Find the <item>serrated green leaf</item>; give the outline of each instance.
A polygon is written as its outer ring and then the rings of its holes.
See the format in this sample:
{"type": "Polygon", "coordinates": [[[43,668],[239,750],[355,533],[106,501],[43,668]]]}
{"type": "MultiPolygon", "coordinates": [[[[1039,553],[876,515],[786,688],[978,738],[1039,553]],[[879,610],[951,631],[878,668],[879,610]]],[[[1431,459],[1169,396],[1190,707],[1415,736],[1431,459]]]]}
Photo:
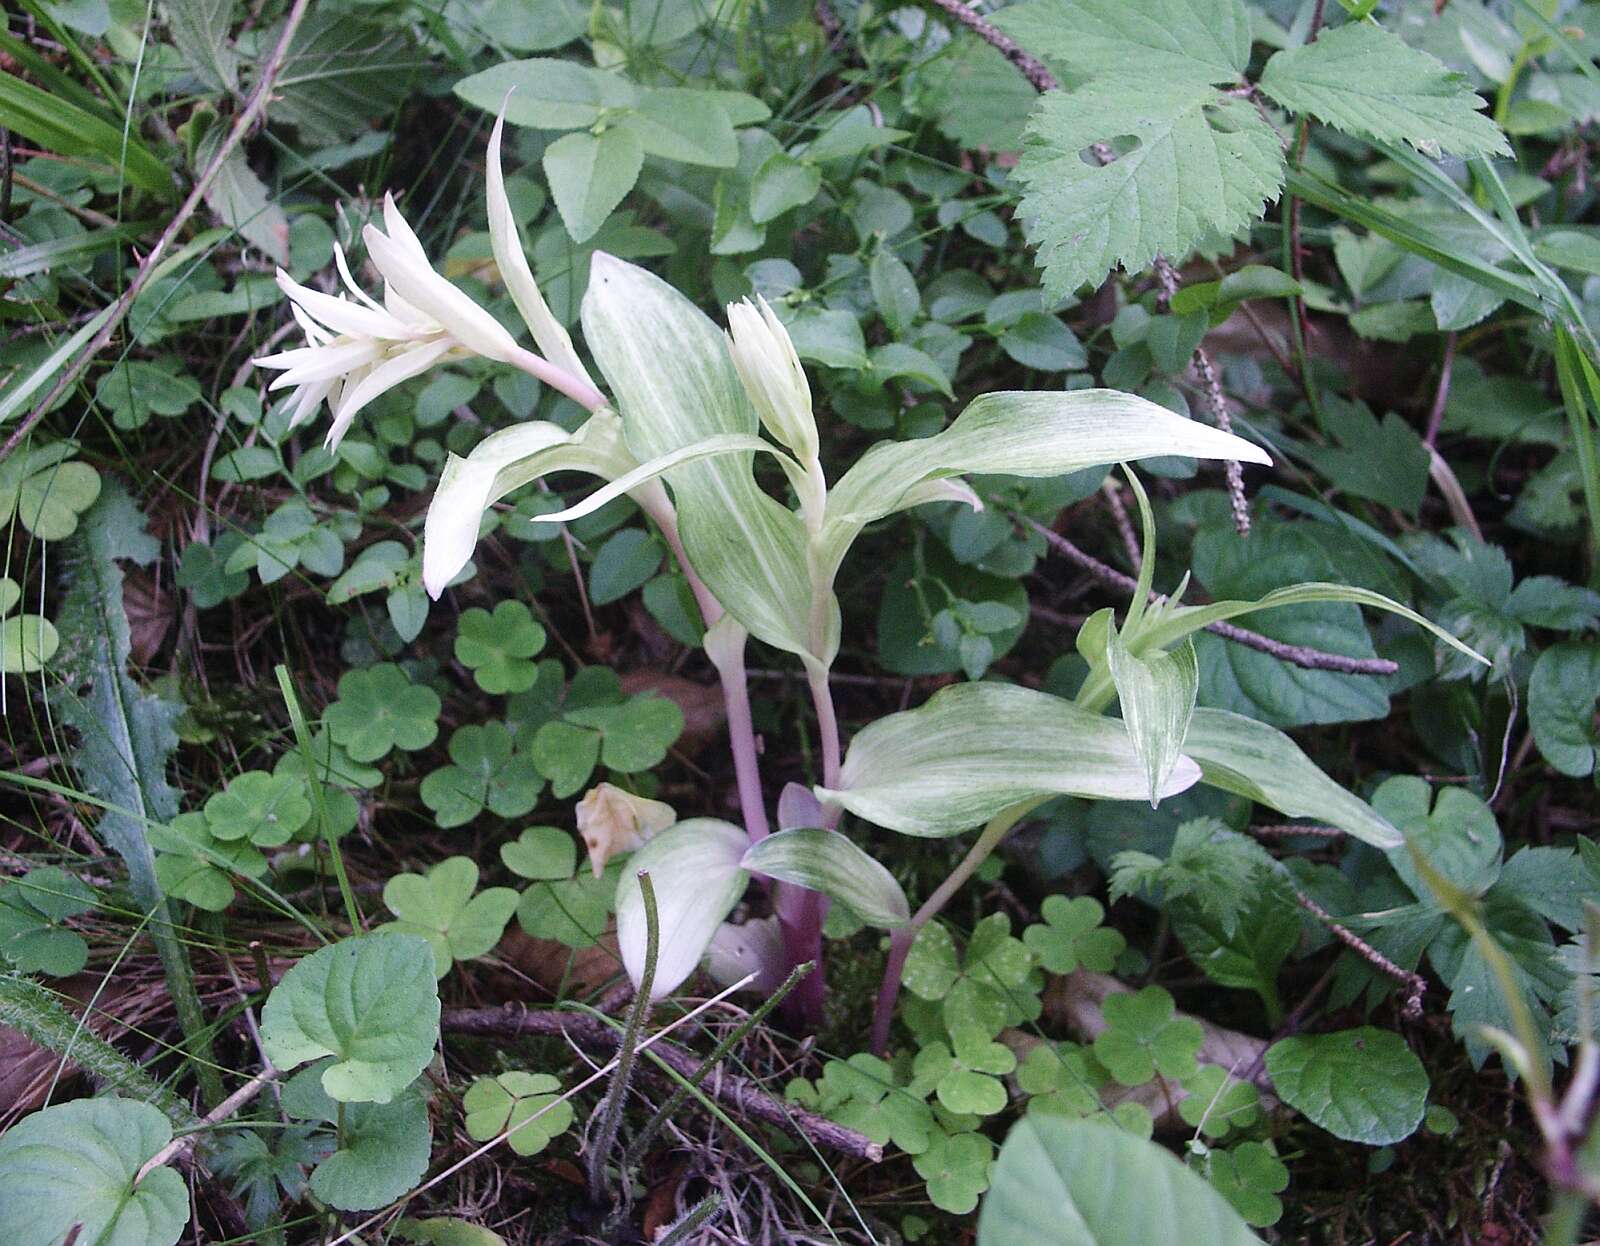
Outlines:
{"type": "Polygon", "coordinates": [[[1568,641],[1545,650],[1534,665],[1528,688],[1529,723],[1542,757],[1561,774],[1582,778],[1594,772],[1600,755],[1600,735],[1595,726],[1596,703],[1600,698],[1600,645],[1568,641]]]}
{"type": "Polygon", "coordinates": [[[336,1059],[321,1072],[321,1086],[336,1101],[387,1103],[413,1082],[432,1057],[438,1033],[439,1003],[432,952],[426,939],[410,934],[370,934],[345,939],[298,961],[281,979],[263,1008],[261,1026],[263,1046],[275,1065],[283,1070],[331,1055],[336,1059]]]}
{"type": "Polygon", "coordinates": [[[1279,1098],[1337,1137],[1371,1146],[1391,1145],[1411,1136],[1423,1119],[1429,1086],[1426,1069],[1399,1034],[1371,1026],[1329,1034],[1291,1037],[1273,1044],[1267,1051],[1264,1064],[1279,1098]]]}
{"type": "Polygon", "coordinates": [[[1248,63],[1251,41],[1251,15],[1241,0],[1033,0],[998,13],[995,23],[1033,52],[1081,76],[1113,72],[1142,80],[1154,78],[1183,82],[1228,83],[1239,78],[1248,63]]]}
{"type": "Polygon", "coordinates": [[[543,167],[550,190],[568,232],[574,241],[580,243],[592,238],[633,187],[642,167],[644,151],[637,134],[630,129],[614,125],[597,135],[587,132],[568,133],[545,149],[543,167]]]}
{"type": "Polygon", "coordinates": [[[1284,164],[1278,136],[1249,102],[1222,95],[1202,80],[1096,78],[1073,91],[1047,94],[1029,123],[1028,140],[1015,174],[1025,189],[1020,209],[1044,270],[1046,298],[1057,300],[1082,286],[1098,284],[1115,266],[1136,274],[1162,255],[1181,260],[1208,234],[1232,235],[1258,217],[1283,188],[1284,164]],[[1095,144],[1115,144],[1126,135],[1136,143],[1104,166],[1087,164],[1080,153],[1095,144]]]}
{"type": "Polygon", "coordinates": [[[1496,124],[1479,111],[1484,105],[1468,78],[1369,21],[1348,21],[1336,29],[1323,31],[1315,42],[1278,51],[1267,61],[1259,81],[1259,87],[1290,111],[1309,113],[1335,128],[1383,142],[1405,141],[1424,151],[1440,150],[1467,157],[1509,153],[1510,148],[1496,124]]]}

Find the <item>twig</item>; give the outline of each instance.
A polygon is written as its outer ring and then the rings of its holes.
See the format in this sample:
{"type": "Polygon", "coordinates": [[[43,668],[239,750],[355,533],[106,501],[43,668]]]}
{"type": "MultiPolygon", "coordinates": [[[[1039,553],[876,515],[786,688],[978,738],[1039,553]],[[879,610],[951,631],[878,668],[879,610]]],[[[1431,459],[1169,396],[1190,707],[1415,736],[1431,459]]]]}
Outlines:
{"type": "Polygon", "coordinates": [[[1401,1015],[1412,1022],[1422,1016],[1422,1000],[1427,988],[1426,981],[1419,974],[1404,969],[1338,921],[1307,894],[1296,888],[1294,894],[1299,905],[1324,924],[1335,937],[1380,972],[1394,980],[1406,989],[1406,996],[1401,1015]]]}
{"type": "Polygon", "coordinates": [[[308,9],[311,0],[295,0],[286,17],[278,39],[262,67],[258,80],[229,132],[152,249],[141,262],[137,273],[114,305],[104,325],[65,370],[57,382],[0,448],[0,463],[8,458],[110,341],[153,276],[162,258],[196,211],[224,165],[263,112],[293,40],[308,9]]]}
{"type": "MultiPolygon", "coordinates": [[[[718,1074],[706,1080],[705,1092],[744,1116],[801,1133],[817,1145],[874,1163],[881,1161],[884,1149],[866,1136],[776,1098],[748,1079],[728,1074],[718,1074]]],[[[502,1008],[448,1009],[442,1014],[441,1027],[446,1032],[501,1038],[529,1036],[564,1037],[590,1047],[616,1048],[620,1040],[615,1030],[597,1018],[583,1014],[552,1010],[532,1011],[509,1005],[502,1008]]],[[[656,1057],[686,1078],[694,1077],[701,1062],[692,1052],[658,1041],[652,1048],[656,1057]]]]}
{"type": "Polygon", "coordinates": [[[958,23],[971,31],[999,52],[1018,69],[1036,91],[1043,93],[1060,88],[1060,83],[1046,66],[1014,41],[959,0],[929,0],[933,4],[958,23]]]}
{"type": "Polygon", "coordinates": [[[276,1075],[276,1070],[268,1065],[254,1077],[231,1094],[203,1117],[199,1127],[175,1138],[148,1160],[139,1170],[134,1181],[135,1186],[152,1170],[164,1164],[183,1158],[195,1145],[206,1127],[214,1126],[230,1118],[256,1097],[276,1075]]]}
{"type": "MultiPolygon", "coordinates": [[[[1231,641],[1306,669],[1374,676],[1394,675],[1399,669],[1397,663],[1387,659],[1351,657],[1279,641],[1225,621],[1217,621],[1206,625],[1204,629],[1231,641]]],[[[1028,517],[1018,516],[1019,520],[1043,537],[1051,547],[1088,572],[1111,586],[1130,592],[1138,587],[1135,579],[1098,560],[1046,526],[1028,517]]],[[[1162,595],[1151,593],[1152,600],[1163,600],[1162,595]]]]}

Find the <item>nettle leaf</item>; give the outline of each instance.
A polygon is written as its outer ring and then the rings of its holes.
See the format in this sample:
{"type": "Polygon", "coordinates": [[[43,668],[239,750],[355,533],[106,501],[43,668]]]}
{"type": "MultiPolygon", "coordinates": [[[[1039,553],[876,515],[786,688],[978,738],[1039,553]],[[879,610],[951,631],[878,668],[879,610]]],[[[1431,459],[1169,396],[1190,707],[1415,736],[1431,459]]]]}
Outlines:
{"type": "Polygon", "coordinates": [[[741,861],[742,869],[824,893],[848,908],[869,925],[890,928],[906,925],[911,913],[902,888],[885,867],[840,833],[808,827],[778,831],[750,847],[741,861]]]}
{"type": "Polygon", "coordinates": [[[979,1218],[978,1246],[1011,1246],[1025,1242],[1039,1246],[1260,1246],[1260,1241],[1225,1198],[1161,1147],[1105,1122],[1077,1121],[1047,1114],[1027,1116],[1012,1130],[1003,1147],[979,1218]]]}
{"type": "Polygon", "coordinates": [[[1241,0],[1144,0],[1132,4],[1119,0],[1032,0],[997,14],[995,23],[1035,54],[1042,55],[1076,75],[1103,73],[1112,68],[1141,78],[1162,77],[1173,80],[1221,83],[1238,79],[1248,62],[1251,42],[1250,15],[1241,0]]]}
{"type": "Polygon", "coordinates": [[[173,1246],[189,1221],[189,1195],[181,1175],[169,1167],[159,1166],[134,1183],[142,1167],[173,1138],[171,1124],[164,1114],[148,1104],[112,1097],[72,1101],[33,1113],[0,1135],[0,1232],[12,1246],[55,1246],[69,1239],[101,1246],[173,1246]]]}
{"type": "Polygon", "coordinates": [[[337,1146],[313,1169],[309,1185],[316,1196],[339,1210],[360,1211],[383,1207],[415,1187],[425,1174],[431,1149],[431,1128],[426,1101],[415,1086],[401,1091],[392,1101],[343,1103],[330,1099],[323,1086],[327,1076],[321,1066],[312,1066],[291,1078],[282,1092],[282,1106],[289,1115],[302,1119],[321,1121],[338,1127],[337,1146]]]}
{"type": "Polygon", "coordinates": [[[1318,1125],[1344,1140],[1379,1146],[1394,1144],[1411,1135],[1423,1121],[1429,1085],[1426,1069],[1399,1034],[1369,1026],[1330,1034],[1292,1037],[1273,1044],[1266,1052],[1265,1065],[1278,1097],[1318,1125]]]}
{"type": "Polygon", "coordinates": [[[327,1094],[338,1101],[387,1103],[415,1080],[432,1057],[438,1031],[439,1003],[433,956],[428,941],[416,935],[383,933],[357,936],[323,948],[296,963],[273,990],[263,1010],[261,1025],[264,1048],[275,1065],[283,1070],[331,1055],[336,1059],[321,1072],[321,1083],[327,1094]]]}
{"type": "Polygon", "coordinates": [[[625,862],[616,891],[617,937],[623,964],[636,987],[641,983],[646,956],[647,934],[646,913],[638,873],[650,873],[657,906],[659,945],[652,990],[652,998],[664,998],[686,980],[698,964],[717,929],[746,890],[749,874],[740,864],[750,842],[743,829],[718,819],[700,818],[683,821],[652,838],[625,862]]]}
{"type": "Polygon", "coordinates": [[[1430,154],[1441,150],[1462,157],[1509,154],[1510,149],[1497,124],[1479,111],[1485,106],[1466,76],[1451,70],[1429,53],[1409,47],[1403,40],[1368,21],[1348,21],[1336,29],[1323,31],[1314,43],[1279,50],[1267,62],[1260,76],[1259,87],[1290,111],[1308,113],[1337,129],[1382,142],[1405,141],[1430,154]]]}
{"type": "Polygon", "coordinates": [[[1094,79],[1071,91],[1046,94],[1028,125],[1027,142],[1015,173],[1024,190],[1020,209],[1043,268],[1046,298],[1055,301],[1083,286],[1097,284],[1114,268],[1140,272],[1160,254],[1180,259],[1209,234],[1231,235],[1251,224],[1281,192],[1285,166],[1277,134],[1248,101],[1226,96],[1198,78],[1120,77],[1125,63],[1113,58],[1119,77],[1094,79]],[[1095,144],[1110,145],[1114,158],[1104,166],[1085,162],[1082,152],[1095,144]]]}
{"type": "Polygon", "coordinates": [[[440,863],[424,874],[397,874],[384,886],[384,903],[399,920],[385,929],[425,937],[433,950],[436,976],[443,978],[454,961],[484,956],[496,946],[521,897],[508,887],[492,887],[474,896],[480,869],[469,857],[457,856],[440,863]]]}
{"type": "Polygon", "coordinates": [[[1542,757],[1559,772],[1576,778],[1593,774],[1600,755],[1600,734],[1596,727],[1595,710],[1600,697],[1600,644],[1568,642],[1552,646],[1539,655],[1528,684],[1528,715],[1534,738],[1542,757]]]}
{"type": "Polygon", "coordinates": [[[513,1071],[494,1077],[479,1078],[468,1090],[463,1100],[467,1133],[475,1141],[488,1141],[508,1129],[513,1130],[507,1141],[513,1152],[522,1156],[536,1155],[573,1123],[574,1114],[570,1101],[560,1098],[561,1084],[555,1076],[513,1071]]]}

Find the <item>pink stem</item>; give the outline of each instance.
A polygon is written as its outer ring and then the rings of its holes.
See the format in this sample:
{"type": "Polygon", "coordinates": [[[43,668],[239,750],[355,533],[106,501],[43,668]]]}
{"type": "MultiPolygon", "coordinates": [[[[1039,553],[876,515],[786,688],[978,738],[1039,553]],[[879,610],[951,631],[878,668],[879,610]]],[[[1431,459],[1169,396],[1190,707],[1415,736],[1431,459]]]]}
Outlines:
{"type": "Polygon", "coordinates": [[[607,400],[595,386],[533,352],[519,347],[508,362],[578,402],[591,412],[608,405],[607,400]]]}

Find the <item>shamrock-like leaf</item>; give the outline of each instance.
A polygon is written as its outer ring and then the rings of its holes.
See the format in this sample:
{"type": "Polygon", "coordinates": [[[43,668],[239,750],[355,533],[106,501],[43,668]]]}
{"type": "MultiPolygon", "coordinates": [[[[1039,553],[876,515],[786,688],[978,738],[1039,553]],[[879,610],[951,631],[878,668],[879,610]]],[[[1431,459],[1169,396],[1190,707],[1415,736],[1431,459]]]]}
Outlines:
{"type": "Polygon", "coordinates": [[[1023,933],[1023,940],[1042,966],[1051,973],[1069,974],[1080,966],[1100,972],[1108,972],[1127,944],[1121,933],[1101,925],[1105,915],[1103,906],[1091,897],[1068,898],[1059,894],[1046,897],[1041,907],[1044,923],[1028,927],[1023,933]]]}
{"type": "Polygon", "coordinates": [[[291,1078],[282,1092],[282,1108],[291,1116],[338,1126],[335,1145],[311,1173],[310,1188],[319,1199],[342,1211],[364,1211],[384,1206],[416,1186],[426,1170],[431,1148],[431,1129],[426,1103],[416,1087],[403,1090],[392,1101],[341,1103],[329,1097],[325,1089],[326,1069],[316,1064],[291,1078]]]}
{"type": "Polygon", "coordinates": [[[634,774],[658,766],[683,729],[683,715],[676,703],[662,697],[641,695],[622,703],[565,709],[562,719],[544,724],[533,737],[532,755],[541,772],[550,779],[554,796],[568,796],[584,786],[598,761],[615,771],[634,774]]]}
{"type": "Polygon", "coordinates": [[[324,720],[333,739],[355,762],[372,762],[385,757],[395,746],[411,752],[429,746],[438,735],[437,719],[442,707],[438,695],[426,686],[415,685],[400,667],[392,663],[381,663],[365,669],[349,671],[338,682],[339,699],[327,707],[324,720]]]}
{"type": "Polygon", "coordinates": [[[1213,1188],[1227,1200],[1247,1223],[1257,1227],[1266,1227],[1276,1223],[1282,1215],[1283,1205],[1277,1195],[1288,1187],[1289,1171],[1265,1143],[1249,1140],[1229,1150],[1211,1150],[1206,1161],[1206,1174],[1213,1188]]]}
{"type": "Polygon", "coordinates": [[[1110,1081],[1109,1076],[1090,1051],[1073,1043],[1042,1043],[1032,1049],[1017,1070],[1018,1089],[1030,1097],[1028,1110],[1075,1117],[1092,1116],[1101,1110],[1100,1089],[1110,1081]]]}
{"type": "Polygon", "coordinates": [[[151,827],[149,837],[157,851],[156,873],[165,894],[211,912],[225,911],[236,896],[231,874],[257,879],[267,872],[268,860],[248,838],[225,841],[218,838],[203,812],[182,813],[167,827],[151,827]]]}
{"type": "MultiPolygon", "coordinates": [[[[537,880],[523,892],[516,911],[519,924],[530,937],[555,940],[575,949],[593,946],[605,931],[613,908],[622,862],[614,859],[597,880],[589,870],[577,871],[563,879],[537,880]]],[[[502,858],[515,871],[512,860],[524,861],[518,853],[502,858]]]]}
{"type": "Polygon", "coordinates": [[[938,1207],[954,1215],[967,1215],[977,1206],[979,1197],[989,1186],[991,1168],[995,1155],[993,1143],[981,1134],[959,1133],[954,1135],[937,1135],[927,1149],[913,1158],[913,1167],[925,1181],[929,1199],[938,1207]]]}
{"type": "Polygon", "coordinates": [[[167,1117],[150,1104],[112,1097],[76,1100],[33,1113],[0,1135],[0,1236],[12,1246],[54,1246],[70,1238],[99,1246],[173,1246],[189,1220],[189,1199],[183,1179],[171,1168],[159,1165],[135,1183],[141,1168],[173,1138],[167,1117]]]}
{"type": "Polygon", "coordinates": [[[1107,1028],[1094,1040],[1093,1053],[1121,1085],[1138,1086],[1150,1081],[1158,1071],[1165,1077],[1179,1079],[1193,1076],[1197,1068],[1196,1057],[1205,1037],[1199,1022],[1190,1017],[1177,1018],[1173,998],[1164,988],[1152,985],[1136,993],[1120,993],[1109,996],[1102,1005],[1107,1028]]]}
{"type": "Polygon", "coordinates": [[[466,824],[486,809],[500,817],[517,817],[532,811],[545,782],[530,759],[513,749],[513,734],[503,722],[466,725],[453,732],[448,749],[452,764],[434,771],[424,778],[420,791],[423,802],[434,811],[439,827],[450,828],[466,824]]]}
{"type": "Polygon", "coordinates": [[[481,608],[468,609],[460,618],[454,651],[457,660],[472,670],[475,681],[483,691],[495,694],[524,692],[534,685],[538,672],[537,664],[532,659],[544,648],[546,631],[533,617],[527,605],[509,599],[498,604],[492,614],[481,608]]]}
{"type": "Polygon", "coordinates": [[[560,1099],[561,1083],[551,1075],[512,1071],[493,1077],[480,1078],[468,1090],[463,1100],[468,1136],[477,1141],[487,1141],[509,1129],[513,1130],[506,1141],[516,1154],[526,1156],[537,1154],[572,1125],[574,1114],[570,1101],[560,1099]]]}
{"type": "Polygon", "coordinates": [[[1260,1117],[1259,1093],[1253,1084],[1240,1080],[1221,1065],[1207,1064],[1199,1067],[1196,1073],[1182,1082],[1187,1095],[1178,1105],[1180,1117],[1209,1139],[1220,1139],[1236,1128],[1242,1129],[1254,1124],[1260,1117]]]}
{"type": "Polygon", "coordinates": [[[940,1000],[944,1023],[952,1037],[981,1033],[986,1040],[1005,1028],[1038,1017],[1042,980],[1033,967],[1032,955],[1024,943],[1010,934],[1010,920],[1005,914],[994,914],[977,923],[963,958],[959,958],[949,932],[932,922],[920,931],[909,953],[903,980],[908,991],[924,1000],[940,1000]]]}
{"type": "Polygon", "coordinates": [[[223,792],[213,795],[205,804],[205,818],[211,833],[217,839],[227,841],[245,840],[259,847],[272,847],[284,844],[311,819],[312,807],[302,783],[289,776],[274,775],[263,771],[249,771],[231,780],[223,792]]]}
{"type": "Polygon", "coordinates": [[[331,1055],[336,1059],[321,1072],[321,1084],[329,1096],[342,1102],[389,1102],[415,1079],[431,1059],[438,1032],[439,1006],[433,954],[426,939],[402,933],[376,933],[349,938],[317,951],[297,962],[272,991],[262,1012],[261,1031],[266,1054],[280,1070],[331,1055]]]}
{"type": "Polygon", "coordinates": [[[539,881],[563,880],[572,878],[576,868],[576,846],[569,832],[550,826],[535,826],[524,829],[516,841],[501,846],[500,855],[507,868],[521,877],[539,881]]]}
{"type": "Polygon", "coordinates": [[[454,961],[486,955],[498,942],[518,902],[518,893],[507,887],[490,888],[474,896],[480,869],[469,857],[457,856],[440,863],[423,875],[406,873],[392,876],[383,890],[384,902],[398,920],[383,929],[426,937],[433,951],[436,976],[445,977],[454,961]]]}
{"type": "Polygon", "coordinates": [[[1484,800],[1464,788],[1442,787],[1435,797],[1423,777],[1399,774],[1385,781],[1372,796],[1372,807],[1401,831],[1408,843],[1390,851],[1388,859],[1419,900],[1431,904],[1437,902],[1413,860],[1410,849],[1415,849],[1429,865],[1449,882],[1473,895],[1483,895],[1499,877],[1502,864],[1502,838],[1495,816],[1484,800]]]}
{"type": "Polygon", "coordinates": [[[90,911],[95,905],[94,892],[80,880],[55,866],[36,868],[19,879],[0,885],[0,957],[8,960],[21,974],[44,973],[62,978],[79,972],[87,962],[88,947],[80,935],[60,925],[68,918],[90,911]]]}
{"type": "Polygon", "coordinates": [[[955,1051],[941,1041],[922,1047],[914,1061],[912,1086],[931,1088],[942,1105],[951,1112],[965,1115],[988,1116],[1004,1110],[1008,1101],[1007,1091],[1000,1077],[1013,1071],[1016,1065],[1014,1054],[1002,1044],[991,1041],[985,1036],[975,1034],[958,1039],[955,1051]]]}
{"type": "Polygon", "coordinates": [[[59,649],[60,637],[54,625],[48,620],[37,614],[18,614],[0,620],[0,674],[31,674],[43,669],[59,649]]]}
{"type": "Polygon", "coordinates": [[[74,442],[61,441],[33,450],[16,453],[0,464],[0,525],[8,525],[15,516],[29,532],[42,540],[62,540],[76,532],[79,516],[94,503],[102,487],[98,473],[85,462],[70,460],[77,448],[74,442]]]}
{"type": "Polygon", "coordinates": [[[859,1053],[844,1060],[828,1060],[815,1086],[803,1079],[797,1079],[786,1089],[786,1098],[819,1111],[839,1123],[863,1133],[881,1146],[891,1142],[908,1154],[918,1154],[927,1149],[937,1129],[933,1114],[925,1100],[928,1092],[905,1085],[888,1063],[868,1053],[859,1053]]]}

